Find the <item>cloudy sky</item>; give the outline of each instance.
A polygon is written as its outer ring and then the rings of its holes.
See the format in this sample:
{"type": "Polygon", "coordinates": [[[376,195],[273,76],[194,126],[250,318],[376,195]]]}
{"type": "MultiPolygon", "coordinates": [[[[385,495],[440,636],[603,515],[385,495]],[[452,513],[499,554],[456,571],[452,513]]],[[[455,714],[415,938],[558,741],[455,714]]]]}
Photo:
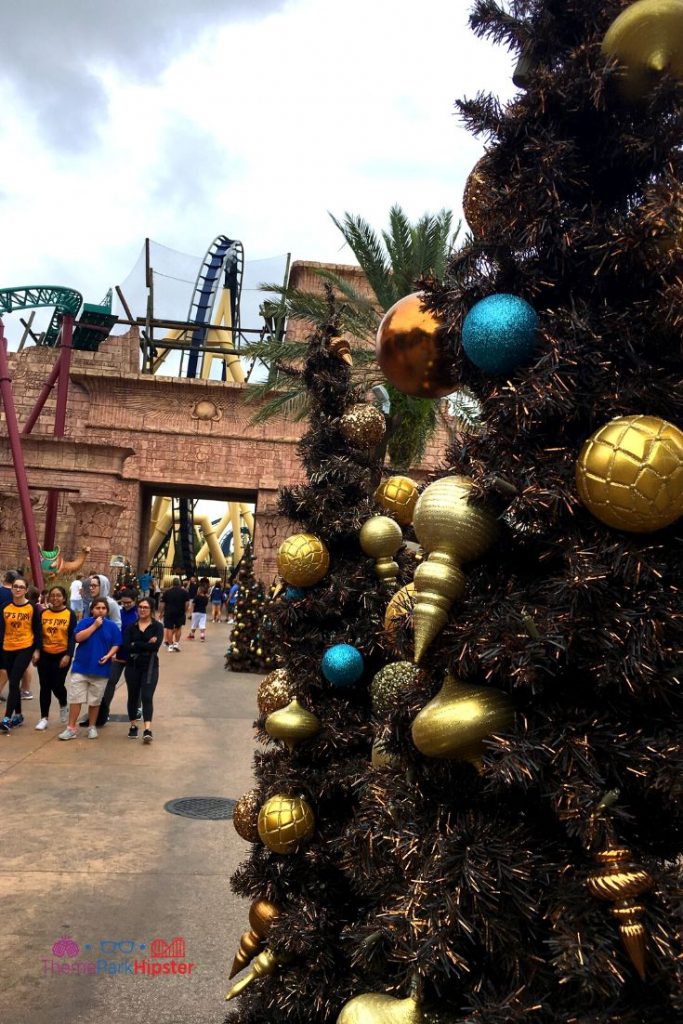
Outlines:
{"type": "Polygon", "coordinates": [[[112,0],[24,0],[4,5],[0,78],[2,176],[0,180],[0,285],[61,284],[78,288],[87,301],[98,301],[109,287],[126,280],[146,236],[183,252],[201,255],[220,232],[242,239],[248,260],[291,252],[294,259],[353,262],[326,213],[359,212],[377,228],[384,227],[390,206],[398,201],[412,217],[448,206],[459,216],[462,187],[483,146],[464,132],[453,112],[454,98],[484,89],[509,97],[512,63],[508,53],[476,39],[467,29],[468,0],[348,0],[112,0]]]}

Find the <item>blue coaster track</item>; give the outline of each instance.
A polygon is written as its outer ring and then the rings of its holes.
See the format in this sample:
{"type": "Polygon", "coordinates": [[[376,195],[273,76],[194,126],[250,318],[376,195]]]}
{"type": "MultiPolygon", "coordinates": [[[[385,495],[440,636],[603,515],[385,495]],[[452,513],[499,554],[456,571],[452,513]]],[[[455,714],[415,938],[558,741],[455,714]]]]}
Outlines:
{"type": "Polygon", "coordinates": [[[231,239],[224,235],[219,235],[210,245],[199,269],[188,314],[188,322],[195,325],[191,335],[191,350],[189,355],[186,376],[192,378],[197,378],[199,365],[199,350],[205,341],[207,330],[210,326],[214,304],[219,286],[229,289],[231,300],[232,323],[234,328],[233,343],[237,340],[239,329],[239,319],[240,299],[244,266],[244,250],[241,241],[231,239]]]}

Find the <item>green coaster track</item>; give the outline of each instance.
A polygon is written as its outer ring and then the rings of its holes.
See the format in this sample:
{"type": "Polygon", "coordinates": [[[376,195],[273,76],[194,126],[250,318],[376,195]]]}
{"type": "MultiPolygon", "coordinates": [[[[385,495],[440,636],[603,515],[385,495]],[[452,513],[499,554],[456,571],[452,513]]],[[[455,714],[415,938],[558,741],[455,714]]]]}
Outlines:
{"type": "Polygon", "coordinates": [[[63,314],[71,314],[76,317],[82,305],[82,295],[74,289],[58,286],[21,286],[0,289],[0,315],[24,309],[54,307],[54,311],[50,323],[41,340],[41,344],[50,347],[55,347],[58,340],[60,321],[63,314]]]}

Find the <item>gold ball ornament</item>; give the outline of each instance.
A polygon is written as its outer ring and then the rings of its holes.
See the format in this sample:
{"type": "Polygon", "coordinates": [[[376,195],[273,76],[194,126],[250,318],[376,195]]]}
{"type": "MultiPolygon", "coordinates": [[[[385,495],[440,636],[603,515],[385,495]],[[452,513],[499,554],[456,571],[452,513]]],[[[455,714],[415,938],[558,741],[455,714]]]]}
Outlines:
{"type": "Polygon", "coordinates": [[[317,716],[307,710],[294,698],[287,706],[275,711],[268,716],[265,723],[265,730],[272,738],[282,740],[291,752],[297,744],[316,735],[320,731],[321,724],[317,716]]]}
{"type": "Polygon", "coordinates": [[[410,525],[418,498],[418,488],[416,483],[408,477],[397,475],[385,479],[376,490],[374,496],[376,502],[380,505],[402,526],[410,525]]]}
{"type": "Polygon", "coordinates": [[[656,531],[672,524],[683,514],[683,432],[663,419],[652,416],[627,416],[613,419],[593,434],[583,445],[577,462],[576,477],[578,493],[583,503],[596,518],[608,526],[631,532],[643,533],[656,531]]]}
{"type": "Polygon", "coordinates": [[[424,1019],[419,1005],[415,997],[411,996],[405,999],[400,999],[386,994],[376,993],[365,993],[355,997],[345,1004],[337,1019],[337,1024],[421,1024],[424,1019]]]}
{"type": "Polygon", "coordinates": [[[610,26],[603,40],[602,49],[604,55],[616,59],[621,66],[619,85],[620,91],[627,100],[636,101],[647,96],[665,72],[680,81],[683,77],[683,5],[680,0],[638,0],[625,8],[610,26]]]}
{"type": "Polygon", "coordinates": [[[257,693],[257,703],[260,713],[267,716],[289,704],[295,695],[295,687],[285,668],[277,668],[265,676],[259,686],[257,693]]]}
{"type": "Polygon", "coordinates": [[[246,841],[255,843],[259,842],[258,821],[259,812],[261,805],[261,801],[258,789],[252,789],[246,793],[238,800],[233,812],[233,825],[238,835],[246,841]]]}
{"type": "Polygon", "coordinates": [[[258,821],[258,830],[259,836],[266,847],[273,852],[281,854],[289,854],[294,852],[299,844],[313,834],[315,827],[315,819],[311,807],[303,797],[293,797],[283,794],[276,794],[268,799],[259,812],[258,821]]]}
{"type": "Polygon", "coordinates": [[[359,403],[352,406],[341,416],[339,425],[341,433],[353,447],[361,449],[371,449],[381,442],[384,437],[386,430],[385,418],[379,409],[372,405],[359,403]]]}
{"type": "Polygon", "coordinates": [[[508,730],[514,724],[514,707],[509,697],[500,690],[469,685],[448,674],[440,691],[418,714],[412,723],[411,730],[413,742],[421,753],[430,758],[468,761],[480,771],[485,742],[492,734],[508,730]]]}
{"type": "Polygon", "coordinates": [[[473,235],[480,238],[485,236],[488,223],[487,213],[490,203],[492,186],[487,176],[488,157],[484,156],[477,162],[467,178],[464,191],[462,204],[465,217],[473,235]]]}
{"type": "Polygon", "coordinates": [[[426,398],[441,398],[453,391],[456,380],[453,356],[448,347],[444,326],[433,313],[424,308],[421,293],[413,293],[396,302],[386,313],[379,326],[376,341],[376,358],[388,381],[405,394],[426,398]]]}
{"type": "Polygon", "coordinates": [[[430,644],[446,623],[451,604],[463,595],[465,588],[465,577],[460,565],[481,556],[493,543],[497,534],[497,525],[494,516],[486,510],[470,504],[472,485],[471,480],[461,476],[449,476],[436,481],[426,488],[418,500],[413,518],[413,528],[422,547],[429,553],[428,558],[419,565],[415,573],[415,604],[413,612],[413,623],[415,642],[415,661],[419,662],[430,644]]]}
{"type": "Polygon", "coordinates": [[[298,533],[287,538],[280,546],[277,557],[277,570],[285,582],[293,586],[302,587],[312,586],[319,582],[328,571],[330,560],[328,551],[324,543],[315,535],[304,533],[298,533]]]}
{"type": "Polygon", "coordinates": [[[409,661],[390,663],[380,670],[374,677],[370,686],[370,693],[373,710],[377,715],[384,715],[401,706],[405,691],[414,686],[421,676],[421,671],[409,661]]]}
{"type": "Polygon", "coordinates": [[[384,620],[384,629],[387,639],[391,643],[395,642],[400,631],[411,626],[415,600],[415,585],[412,581],[397,591],[391,599],[386,610],[384,620]]]}
{"type": "Polygon", "coordinates": [[[391,585],[396,583],[399,566],[392,558],[404,542],[401,528],[393,519],[386,516],[374,516],[363,524],[359,536],[360,544],[363,552],[376,560],[375,570],[379,578],[391,585]]]}

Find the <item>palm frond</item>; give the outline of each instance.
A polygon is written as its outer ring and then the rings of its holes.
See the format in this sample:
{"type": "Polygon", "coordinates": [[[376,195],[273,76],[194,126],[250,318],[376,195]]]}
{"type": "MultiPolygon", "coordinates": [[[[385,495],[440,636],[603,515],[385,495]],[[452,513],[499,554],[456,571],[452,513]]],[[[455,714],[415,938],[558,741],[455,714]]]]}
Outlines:
{"type": "Polygon", "coordinates": [[[361,217],[352,215],[346,212],[342,223],[331,214],[330,216],[352,250],[382,308],[387,309],[392,304],[391,300],[392,292],[390,280],[391,267],[379,238],[367,222],[361,217]]]}
{"type": "MultiPolygon", "coordinates": [[[[279,391],[263,404],[250,420],[252,424],[262,423],[278,414],[295,421],[300,421],[308,415],[310,408],[310,398],[306,390],[302,387],[279,391]]],[[[257,385],[247,394],[247,401],[252,402],[264,397],[268,394],[272,394],[272,390],[267,391],[263,385],[257,385]]]]}
{"type": "Polygon", "coordinates": [[[412,291],[415,278],[414,267],[414,245],[413,230],[406,214],[399,205],[394,205],[390,211],[390,223],[389,232],[383,230],[382,234],[391,262],[392,304],[400,298],[412,291]]]}

